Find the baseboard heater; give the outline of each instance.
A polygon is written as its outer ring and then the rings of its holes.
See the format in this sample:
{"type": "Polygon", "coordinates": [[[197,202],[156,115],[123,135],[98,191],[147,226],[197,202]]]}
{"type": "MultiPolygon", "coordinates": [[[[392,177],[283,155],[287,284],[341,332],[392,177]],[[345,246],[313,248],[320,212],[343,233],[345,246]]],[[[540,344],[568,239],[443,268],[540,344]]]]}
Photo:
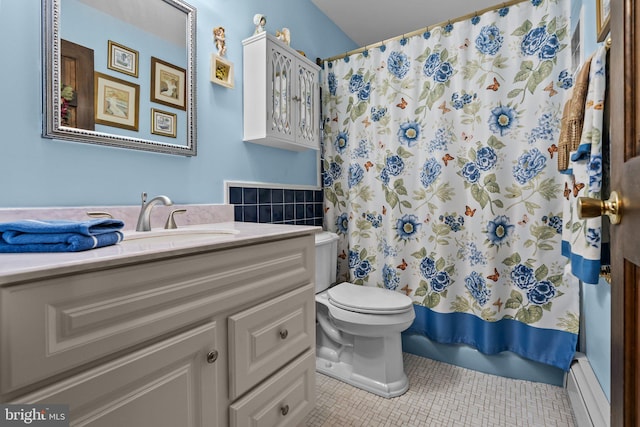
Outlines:
{"type": "Polygon", "coordinates": [[[569,372],[566,377],[566,387],[576,420],[578,426],[597,427],[610,427],[610,405],[596,377],[586,356],[581,353],[576,353],[569,372]]]}

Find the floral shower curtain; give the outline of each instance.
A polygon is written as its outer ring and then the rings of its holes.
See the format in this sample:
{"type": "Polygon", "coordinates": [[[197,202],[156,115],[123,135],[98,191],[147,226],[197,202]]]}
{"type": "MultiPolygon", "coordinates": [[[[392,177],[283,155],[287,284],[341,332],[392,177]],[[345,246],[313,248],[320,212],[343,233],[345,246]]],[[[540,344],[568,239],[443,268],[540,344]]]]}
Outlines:
{"type": "Polygon", "coordinates": [[[562,109],[573,80],[569,71],[570,51],[567,47],[569,0],[530,0],[427,31],[324,64],[323,79],[323,181],[325,196],[325,226],[339,235],[339,278],[358,284],[383,287],[407,294],[413,299],[417,318],[409,330],[441,343],[467,343],[488,354],[509,350],[521,356],[567,370],[575,350],[579,319],[578,288],[565,285],[561,279],[566,261],[561,255],[563,181],[554,163],[562,109]]]}

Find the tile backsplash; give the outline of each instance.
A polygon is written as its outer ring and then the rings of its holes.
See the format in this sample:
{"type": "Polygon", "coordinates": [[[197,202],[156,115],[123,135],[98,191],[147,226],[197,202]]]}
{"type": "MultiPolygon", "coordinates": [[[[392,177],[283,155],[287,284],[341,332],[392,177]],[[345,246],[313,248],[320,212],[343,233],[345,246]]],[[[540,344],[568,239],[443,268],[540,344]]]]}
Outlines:
{"type": "Polygon", "coordinates": [[[257,187],[250,184],[234,184],[228,186],[228,202],[234,206],[234,220],[241,222],[251,222],[285,224],[308,225],[323,226],[323,190],[301,189],[278,187],[257,187]]]}

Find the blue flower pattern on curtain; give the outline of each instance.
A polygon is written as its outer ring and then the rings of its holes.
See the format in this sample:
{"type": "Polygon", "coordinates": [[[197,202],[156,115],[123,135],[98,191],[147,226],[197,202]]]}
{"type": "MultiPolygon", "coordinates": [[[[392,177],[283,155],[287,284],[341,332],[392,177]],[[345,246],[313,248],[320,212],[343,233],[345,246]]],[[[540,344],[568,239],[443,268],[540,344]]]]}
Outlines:
{"type": "Polygon", "coordinates": [[[439,342],[467,343],[488,354],[508,349],[528,358],[567,369],[575,349],[579,321],[578,290],[563,284],[562,276],[566,261],[561,255],[562,209],[562,178],[555,166],[554,149],[559,133],[562,107],[573,83],[569,70],[570,54],[568,47],[568,0],[531,0],[440,27],[431,28],[422,34],[396,41],[323,65],[323,183],[325,195],[325,226],[339,234],[339,279],[362,285],[383,287],[408,294],[414,301],[417,317],[410,331],[422,333],[439,342]],[[471,330],[478,327],[486,332],[495,326],[495,336],[487,341],[471,330]]]}

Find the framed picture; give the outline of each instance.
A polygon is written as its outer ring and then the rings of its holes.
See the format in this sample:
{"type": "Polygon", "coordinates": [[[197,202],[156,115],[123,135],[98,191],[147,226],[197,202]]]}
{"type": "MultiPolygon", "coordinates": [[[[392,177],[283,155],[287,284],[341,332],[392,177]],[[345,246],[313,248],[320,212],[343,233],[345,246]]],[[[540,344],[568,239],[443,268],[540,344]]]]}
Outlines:
{"type": "Polygon", "coordinates": [[[177,119],[177,115],[169,112],[159,110],[152,108],[151,111],[151,133],[153,134],[176,138],[177,119]]]}
{"type": "Polygon", "coordinates": [[[601,42],[605,40],[609,32],[610,26],[610,8],[611,0],[596,0],[596,19],[597,41],[601,42]]]}
{"type": "Polygon", "coordinates": [[[184,110],[186,110],[186,70],[163,61],[155,57],[151,57],[151,101],[184,110]]]}
{"type": "Polygon", "coordinates": [[[138,77],[138,60],[139,56],[138,51],[131,49],[110,40],[108,42],[108,62],[107,67],[112,70],[116,71],[136,77],[138,77]]]}
{"type": "Polygon", "coordinates": [[[211,71],[210,80],[214,83],[230,88],[234,88],[234,80],[233,63],[224,59],[218,55],[212,53],[211,60],[211,71]]]}
{"type": "Polygon", "coordinates": [[[137,131],[138,127],[139,93],[139,85],[135,84],[104,74],[98,72],[94,72],[94,83],[95,123],[137,131]]]}

